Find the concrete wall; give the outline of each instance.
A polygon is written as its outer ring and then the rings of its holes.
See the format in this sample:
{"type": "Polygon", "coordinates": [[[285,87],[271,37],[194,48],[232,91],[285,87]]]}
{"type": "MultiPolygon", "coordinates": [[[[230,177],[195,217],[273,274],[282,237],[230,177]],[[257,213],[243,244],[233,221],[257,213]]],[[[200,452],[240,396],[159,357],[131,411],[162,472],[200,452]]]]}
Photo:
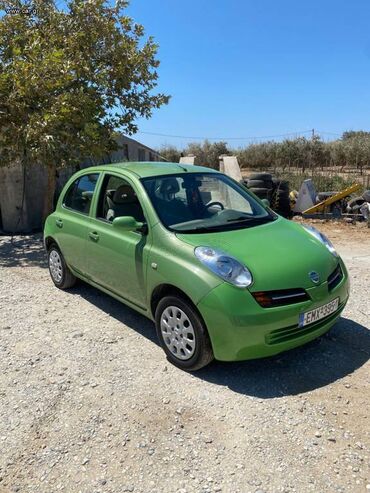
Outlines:
{"type": "MultiPolygon", "coordinates": [[[[37,165],[31,166],[24,172],[19,162],[9,167],[0,167],[0,227],[3,231],[13,233],[28,232],[41,229],[44,198],[47,185],[47,171],[43,166],[37,165]],[[25,190],[22,207],[23,185],[25,190]]],[[[56,184],[56,196],[58,196],[71,175],[78,169],[96,165],[125,161],[160,161],[161,157],[157,152],[130,138],[122,135],[117,139],[121,149],[99,160],[87,159],[78,168],[70,167],[57,171],[56,184]]]]}
{"type": "Polygon", "coordinates": [[[97,160],[93,159],[89,159],[80,166],[82,167],[100,164],[105,163],[103,164],[131,161],[163,161],[163,159],[158,152],[146,146],[135,140],[121,134],[117,139],[118,144],[121,148],[117,151],[113,152],[102,159],[97,160]]]}
{"type": "Polygon", "coordinates": [[[0,167],[0,209],[2,229],[7,232],[28,232],[41,227],[41,223],[43,204],[43,199],[47,184],[46,173],[44,168],[36,165],[31,167],[24,171],[19,163],[8,167],[0,167]]]}

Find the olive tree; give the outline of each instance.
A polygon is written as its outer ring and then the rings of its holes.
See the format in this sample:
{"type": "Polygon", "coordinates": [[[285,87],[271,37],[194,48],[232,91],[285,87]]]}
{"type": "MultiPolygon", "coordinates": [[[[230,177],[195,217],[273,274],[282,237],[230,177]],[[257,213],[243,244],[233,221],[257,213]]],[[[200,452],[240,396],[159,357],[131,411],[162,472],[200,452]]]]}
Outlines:
{"type": "Polygon", "coordinates": [[[31,9],[29,2],[22,0],[6,1],[0,0],[0,8],[6,12],[0,19],[0,141],[1,165],[18,161],[25,167],[36,163],[46,166],[48,171],[48,192],[45,197],[44,216],[50,212],[55,188],[55,173],[57,169],[66,165],[75,164],[85,158],[105,155],[116,148],[114,132],[118,130],[130,134],[137,130],[135,120],[139,117],[150,117],[153,110],[168,102],[169,97],[160,93],[152,93],[157,84],[157,47],[152,38],[145,36],[143,26],[134,22],[125,12],[127,2],[118,0],[113,8],[106,0],[68,0],[64,9],[58,9],[55,0],[33,0],[31,9]]]}
{"type": "Polygon", "coordinates": [[[158,151],[161,157],[165,160],[169,162],[173,162],[178,163],[180,159],[181,155],[181,151],[176,148],[175,146],[171,145],[162,145],[159,149],[158,151]]]}
{"type": "Polygon", "coordinates": [[[215,142],[211,143],[210,141],[206,140],[202,143],[189,143],[183,152],[186,155],[195,155],[195,164],[200,165],[207,166],[215,169],[219,169],[219,157],[222,155],[226,155],[230,154],[230,153],[225,142],[215,142]]]}

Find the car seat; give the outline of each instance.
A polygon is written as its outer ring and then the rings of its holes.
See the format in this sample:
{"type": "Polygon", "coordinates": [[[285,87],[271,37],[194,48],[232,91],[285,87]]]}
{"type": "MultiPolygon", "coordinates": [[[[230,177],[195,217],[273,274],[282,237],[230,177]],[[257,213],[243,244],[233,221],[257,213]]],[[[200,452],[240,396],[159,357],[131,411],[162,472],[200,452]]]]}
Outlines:
{"type": "Polygon", "coordinates": [[[126,216],[132,216],[136,221],[143,222],[145,221],[142,208],[134,190],[130,185],[120,185],[117,189],[111,196],[107,195],[107,200],[109,207],[106,217],[107,220],[112,221],[117,217],[126,216]]]}
{"type": "Polygon", "coordinates": [[[177,179],[172,177],[162,179],[154,200],[156,204],[161,216],[165,223],[169,225],[191,220],[192,216],[191,212],[184,202],[180,199],[174,196],[181,190],[177,179]]]}

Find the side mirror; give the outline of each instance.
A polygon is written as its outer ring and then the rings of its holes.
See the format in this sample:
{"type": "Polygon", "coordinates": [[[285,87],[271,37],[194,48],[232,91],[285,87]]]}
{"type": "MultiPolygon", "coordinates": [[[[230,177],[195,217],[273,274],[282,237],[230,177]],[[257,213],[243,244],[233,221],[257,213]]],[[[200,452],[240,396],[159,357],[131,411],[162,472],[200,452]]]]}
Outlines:
{"type": "Polygon", "coordinates": [[[113,227],[118,228],[124,231],[139,231],[143,233],[144,233],[144,229],[146,225],[146,224],[141,222],[137,222],[132,216],[122,216],[114,219],[112,223],[113,227]]]}
{"type": "Polygon", "coordinates": [[[268,199],[262,199],[262,203],[267,207],[270,207],[270,203],[268,199]]]}

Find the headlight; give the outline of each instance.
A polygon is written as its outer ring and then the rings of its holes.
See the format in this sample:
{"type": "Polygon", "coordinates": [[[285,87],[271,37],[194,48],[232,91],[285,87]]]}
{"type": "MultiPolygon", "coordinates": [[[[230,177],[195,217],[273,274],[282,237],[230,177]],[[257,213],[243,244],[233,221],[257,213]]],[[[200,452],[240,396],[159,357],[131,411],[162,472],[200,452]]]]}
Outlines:
{"type": "Polygon", "coordinates": [[[253,280],[250,271],[242,264],[237,260],[221,250],[214,249],[211,247],[200,246],[195,248],[194,252],[196,257],[214,273],[226,281],[238,287],[243,288],[250,286],[253,280]]]}
{"type": "Polygon", "coordinates": [[[339,256],[330,240],[322,233],[315,228],[311,226],[302,225],[303,228],[327,247],[327,248],[335,257],[339,256]]]}

